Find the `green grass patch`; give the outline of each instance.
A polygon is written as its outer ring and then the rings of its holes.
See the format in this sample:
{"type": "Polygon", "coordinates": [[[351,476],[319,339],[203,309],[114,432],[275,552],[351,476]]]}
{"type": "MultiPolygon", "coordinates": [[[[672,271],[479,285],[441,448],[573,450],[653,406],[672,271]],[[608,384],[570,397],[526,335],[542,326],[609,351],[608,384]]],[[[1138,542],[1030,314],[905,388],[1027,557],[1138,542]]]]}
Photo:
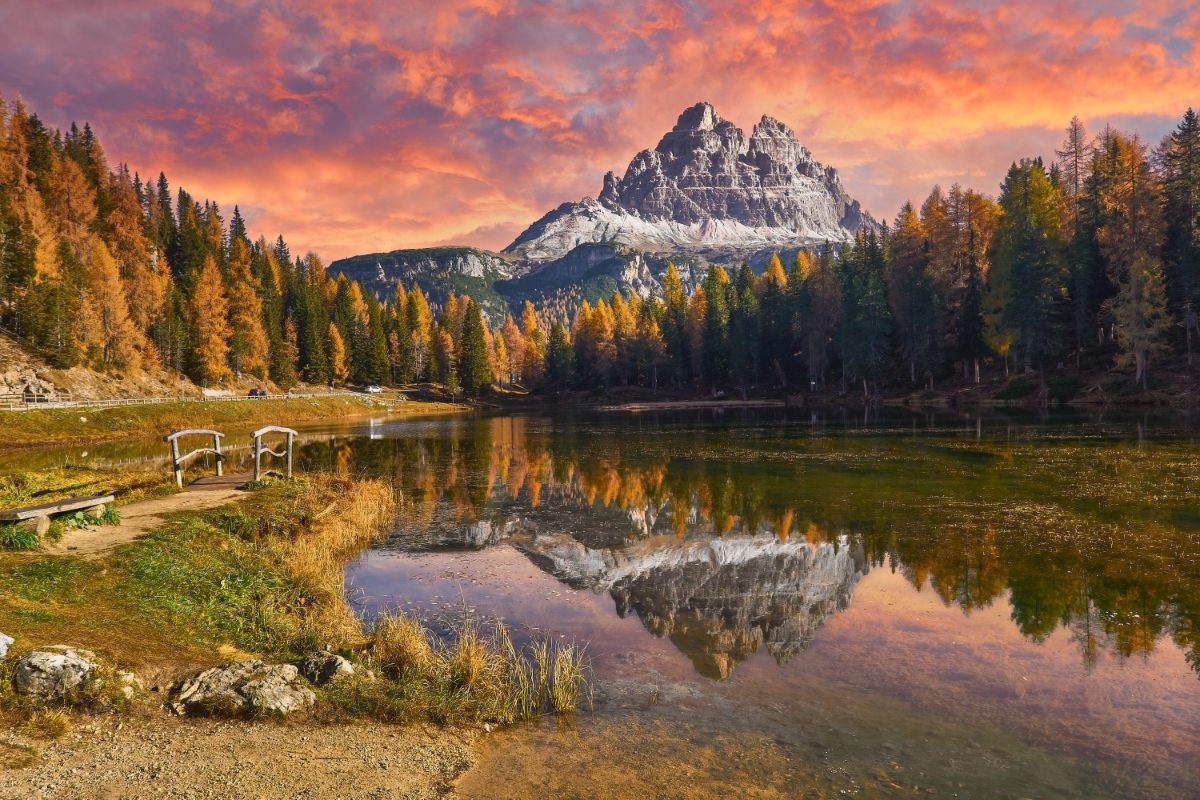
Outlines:
{"type": "Polygon", "coordinates": [[[0,549],[7,550],[34,550],[40,546],[40,538],[35,530],[26,525],[22,525],[14,523],[0,523],[0,549]]]}

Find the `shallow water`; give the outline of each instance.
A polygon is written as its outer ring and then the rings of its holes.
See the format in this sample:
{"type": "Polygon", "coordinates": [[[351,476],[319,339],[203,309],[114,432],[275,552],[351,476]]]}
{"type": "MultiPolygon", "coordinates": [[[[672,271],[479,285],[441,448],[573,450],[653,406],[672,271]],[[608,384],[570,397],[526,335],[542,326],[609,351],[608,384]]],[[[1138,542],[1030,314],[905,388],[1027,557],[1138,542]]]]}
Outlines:
{"type": "MultiPolygon", "coordinates": [[[[353,599],[365,616],[400,606],[433,620],[465,613],[502,618],[521,636],[549,635],[588,643],[598,687],[595,714],[516,727],[489,736],[481,764],[458,785],[465,797],[1106,797],[1153,798],[1200,797],[1200,463],[1188,417],[831,416],[695,412],[654,416],[494,417],[309,426],[302,435],[298,467],[388,477],[402,492],[402,512],[391,537],[346,568],[353,599]]],[[[0,471],[69,463],[166,463],[162,442],[150,439],[89,448],[29,451],[0,455],[0,471]]]]}
{"type": "Polygon", "coordinates": [[[987,418],[822,419],[701,413],[652,417],[492,418],[384,425],[375,436],[309,445],[305,457],[330,468],[390,475],[404,493],[403,513],[392,536],[346,570],[355,601],[366,615],[401,606],[431,618],[464,613],[500,617],[519,631],[587,641],[599,687],[597,709],[567,726],[548,721],[492,736],[481,765],[459,785],[464,796],[738,796],[1200,797],[1200,466],[1188,420],[987,418]]]}

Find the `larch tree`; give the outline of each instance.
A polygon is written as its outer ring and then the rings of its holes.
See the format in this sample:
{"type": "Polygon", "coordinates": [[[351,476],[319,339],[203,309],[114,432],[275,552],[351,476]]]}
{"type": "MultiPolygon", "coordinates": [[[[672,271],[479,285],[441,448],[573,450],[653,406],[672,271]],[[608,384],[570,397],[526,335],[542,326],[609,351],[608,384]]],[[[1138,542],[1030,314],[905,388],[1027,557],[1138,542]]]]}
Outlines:
{"type": "Polygon", "coordinates": [[[82,347],[96,365],[110,365],[122,368],[135,368],[141,365],[142,353],[148,349],[148,343],[131,318],[118,267],[105,244],[97,239],[93,239],[89,260],[85,268],[87,277],[86,292],[83,298],[79,323],[79,334],[82,347]]]}
{"type": "Polygon", "coordinates": [[[270,344],[263,326],[263,304],[255,286],[256,282],[251,274],[251,255],[249,247],[242,236],[232,240],[229,258],[229,318],[231,330],[229,358],[235,371],[248,373],[260,379],[266,377],[270,359],[270,344]]]}
{"type": "Polygon", "coordinates": [[[332,380],[340,383],[346,380],[350,373],[348,361],[348,352],[341,333],[335,323],[330,322],[327,331],[327,343],[329,364],[332,380]]]}
{"type": "Polygon", "coordinates": [[[1148,369],[1152,362],[1168,350],[1167,337],[1170,326],[1162,264],[1157,258],[1143,253],[1137,256],[1126,270],[1119,284],[1118,293],[1111,303],[1117,341],[1120,347],[1117,359],[1118,367],[1134,367],[1134,381],[1146,389],[1148,369]]]}
{"type": "Polygon", "coordinates": [[[188,307],[194,366],[192,375],[202,383],[215,383],[230,376],[228,357],[231,332],[228,322],[229,307],[223,280],[215,259],[210,256],[205,259],[197,276],[196,282],[188,307]]]}

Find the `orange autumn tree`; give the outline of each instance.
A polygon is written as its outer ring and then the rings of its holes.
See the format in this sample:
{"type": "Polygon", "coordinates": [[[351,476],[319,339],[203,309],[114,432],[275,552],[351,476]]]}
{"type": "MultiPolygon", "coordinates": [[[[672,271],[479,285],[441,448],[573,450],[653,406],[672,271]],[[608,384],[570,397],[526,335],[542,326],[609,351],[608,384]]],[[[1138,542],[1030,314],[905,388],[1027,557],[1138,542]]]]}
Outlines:
{"type": "Polygon", "coordinates": [[[194,377],[201,382],[216,382],[228,377],[230,373],[228,361],[230,330],[228,322],[228,301],[220,272],[213,257],[208,255],[203,264],[189,306],[189,319],[194,350],[194,377]]]}

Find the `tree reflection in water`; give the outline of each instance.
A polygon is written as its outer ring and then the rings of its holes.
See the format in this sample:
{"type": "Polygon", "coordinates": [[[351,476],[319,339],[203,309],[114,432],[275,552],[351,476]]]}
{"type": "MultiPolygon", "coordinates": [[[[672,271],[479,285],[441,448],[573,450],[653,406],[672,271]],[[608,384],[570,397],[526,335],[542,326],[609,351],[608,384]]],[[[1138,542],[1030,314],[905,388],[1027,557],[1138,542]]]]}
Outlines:
{"type": "Polygon", "coordinates": [[[883,428],[815,436],[795,426],[650,423],[558,426],[542,418],[502,417],[427,426],[382,439],[342,438],[306,445],[302,456],[311,465],[341,471],[389,472],[403,496],[404,512],[391,546],[410,549],[487,547],[506,540],[567,585],[611,594],[622,616],[632,610],[651,633],[668,638],[708,677],[725,679],[736,663],[765,647],[781,664],[804,647],[829,617],[849,604],[856,582],[874,565],[899,569],[915,589],[930,589],[967,613],[1006,599],[1016,628],[1038,643],[1062,626],[1069,630],[1089,671],[1104,650],[1122,658],[1150,654],[1162,637],[1172,637],[1200,673],[1200,540],[1194,516],[1200,473],[1186,441],[1137,442],[1006,429],[1002,438],[963,437],[941,428],[920,436],[883,428]]]}

